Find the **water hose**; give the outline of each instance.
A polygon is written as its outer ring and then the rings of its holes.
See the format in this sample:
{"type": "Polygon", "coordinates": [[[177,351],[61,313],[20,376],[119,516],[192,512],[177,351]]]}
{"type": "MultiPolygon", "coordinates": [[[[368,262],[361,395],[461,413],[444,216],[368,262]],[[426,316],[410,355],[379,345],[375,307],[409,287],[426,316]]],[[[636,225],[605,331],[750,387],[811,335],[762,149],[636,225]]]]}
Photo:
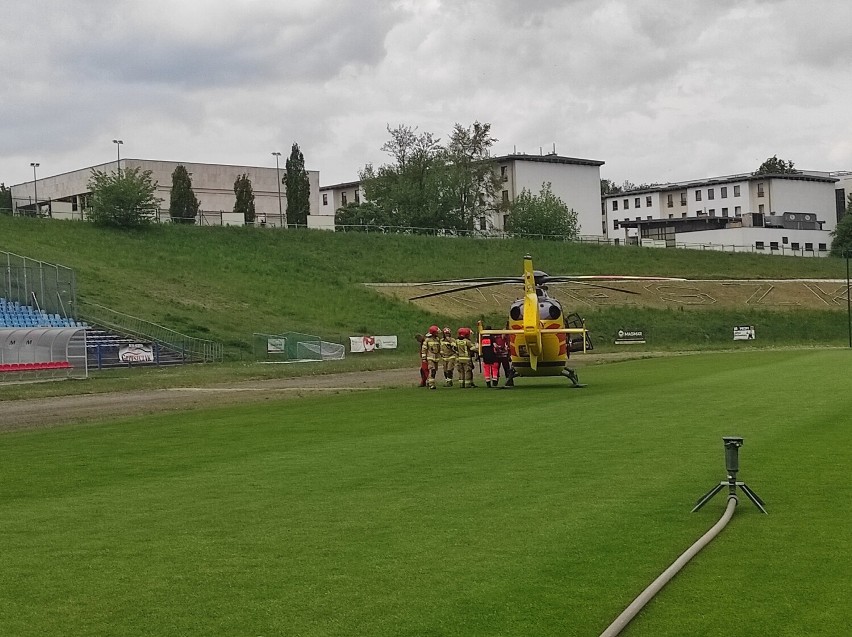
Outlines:
{"type": "Polygon", "coordinates": [[[600,637],[616,637],[639,612],[689,561],[718,535],[731,519],[738,502],[736,495],[730,493],[725,511],[720,520],[697,541],[679,557],[632,602],[601,634],[600,637]]]}

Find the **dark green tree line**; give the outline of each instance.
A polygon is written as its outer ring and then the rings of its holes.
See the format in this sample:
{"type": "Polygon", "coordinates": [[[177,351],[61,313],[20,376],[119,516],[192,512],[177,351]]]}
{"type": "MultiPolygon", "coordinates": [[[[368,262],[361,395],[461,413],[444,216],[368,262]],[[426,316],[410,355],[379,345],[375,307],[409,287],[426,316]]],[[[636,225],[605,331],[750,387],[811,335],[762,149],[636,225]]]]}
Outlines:
{"type": "Polygon", "coordinates": [[[157,182],[152,179],[150,170],[142,171],[138,168],[130,168],[116,172],[106,172],[93,169],[87,187],[92,194],[88,198],[87,219],[98,225],[125,228],[141,228],[157,221],[161,204],[163,200],[155,196],[157,182]]]}
{"type": "Polygon", "coordinates": [[[294,224],[303,226],[307,225],[307,217],[310,212],[310,184],[308,175],[306,170],[304,157],[297,143],[292,144],[291,153],[285,164],[285,175],[283,179],[286,190],[286,198],[287,206],[286,215],[288,224],[294,224]]]}
{"type": "Polygon", "coordinates": [[[235,202],[233,212],[243,214],[246,223],[253,223],[256,217],[255,198],[251,181],[246,173],[237,177],[234,183],[235,202]]]}

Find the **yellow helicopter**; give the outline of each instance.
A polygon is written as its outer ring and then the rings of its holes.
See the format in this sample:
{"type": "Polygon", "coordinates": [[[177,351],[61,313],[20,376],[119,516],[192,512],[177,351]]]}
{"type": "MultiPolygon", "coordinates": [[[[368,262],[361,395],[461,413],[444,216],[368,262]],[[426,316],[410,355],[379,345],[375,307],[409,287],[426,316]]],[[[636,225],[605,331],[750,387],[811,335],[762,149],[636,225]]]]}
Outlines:
{"type": "Polygon", "coordinates": [[[667,277],[652,277],[609,275],[552,275],[533,269],[532,256],[526,255],[523,260],[523,277],[491,277],[438,281],[430,282],[435,285],[461,284],[451,288],[410,297],[414,300],[478,288],[522,282],[525,296],[511,303],[506,329],[483,329],[482,321],[478,321],[478,339],[480,346],[483,335],[508,335],[509,352],[515,376],[521,377],[565,375],[575,387],[581,387],[576,371],[567,365],[571,352],[592,350],[592,343],[584,320],[576,314],[565,315],[559,301],[548,295],[547,283],[575,283],[637,295],[634,291],[604,285],[598,282],[631,280],[648,281],[678,280],[667,277]]]}

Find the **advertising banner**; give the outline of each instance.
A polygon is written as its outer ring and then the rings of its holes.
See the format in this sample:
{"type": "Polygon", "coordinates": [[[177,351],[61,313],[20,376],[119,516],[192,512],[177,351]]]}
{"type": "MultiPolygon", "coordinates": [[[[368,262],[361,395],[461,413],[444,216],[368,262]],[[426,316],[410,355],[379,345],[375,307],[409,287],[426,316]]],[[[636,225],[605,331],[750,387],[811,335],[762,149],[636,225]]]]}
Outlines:
{"type": "Polygon", "coordinates": [[[755,340],[755,331],[754,326],[735,326],[733,329],[733,340],[755,340]]]}
{"type": "Polygon", "coordinates": [[[350,352],[357,353],[369,352],[380,349],[397,349],[397,336],[393,335],[391,336],[357,336],[349,337],[350,341],[350,352]]]}
{"type": "Polygon", "coordinates": [[[142,362],[154,362],[154,353],[152,344],[128,344],[120,347],[118,355],[121,362],[129,363],[142,362]]]}
{"type": "Polygon", "coordinates": [[[282,337],[283,338],[267,338],[267,354],[282,354],[286,352],[287,343],[287,339],[282,337]]]}
{"type": "Polygon", "coordinates": [[[628,329],[629,330],[621,329],[616,334],[615,344],[643,344],[646,342],[645,335],[643,330],[628,329]]]}

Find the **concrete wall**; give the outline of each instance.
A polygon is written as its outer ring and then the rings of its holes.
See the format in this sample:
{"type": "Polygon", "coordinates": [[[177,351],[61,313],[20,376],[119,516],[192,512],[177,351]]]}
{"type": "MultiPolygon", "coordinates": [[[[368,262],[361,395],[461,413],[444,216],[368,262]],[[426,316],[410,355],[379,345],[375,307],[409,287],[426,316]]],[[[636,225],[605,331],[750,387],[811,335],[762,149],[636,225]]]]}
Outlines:
{"type": "Polygon", "coordinates": [[[581,236],[605,236],[602,232],[602,222],[600,188],[600,167],[573,164],[526,161],[522,159],[514,159],[510,169],[511,173],[507,183],[511,186],[509,196],[511,201],[526,187],[534,196],[539,193],[544,182],[550,182],[552,192],[568,206],[577,212],[581,236]]]}

